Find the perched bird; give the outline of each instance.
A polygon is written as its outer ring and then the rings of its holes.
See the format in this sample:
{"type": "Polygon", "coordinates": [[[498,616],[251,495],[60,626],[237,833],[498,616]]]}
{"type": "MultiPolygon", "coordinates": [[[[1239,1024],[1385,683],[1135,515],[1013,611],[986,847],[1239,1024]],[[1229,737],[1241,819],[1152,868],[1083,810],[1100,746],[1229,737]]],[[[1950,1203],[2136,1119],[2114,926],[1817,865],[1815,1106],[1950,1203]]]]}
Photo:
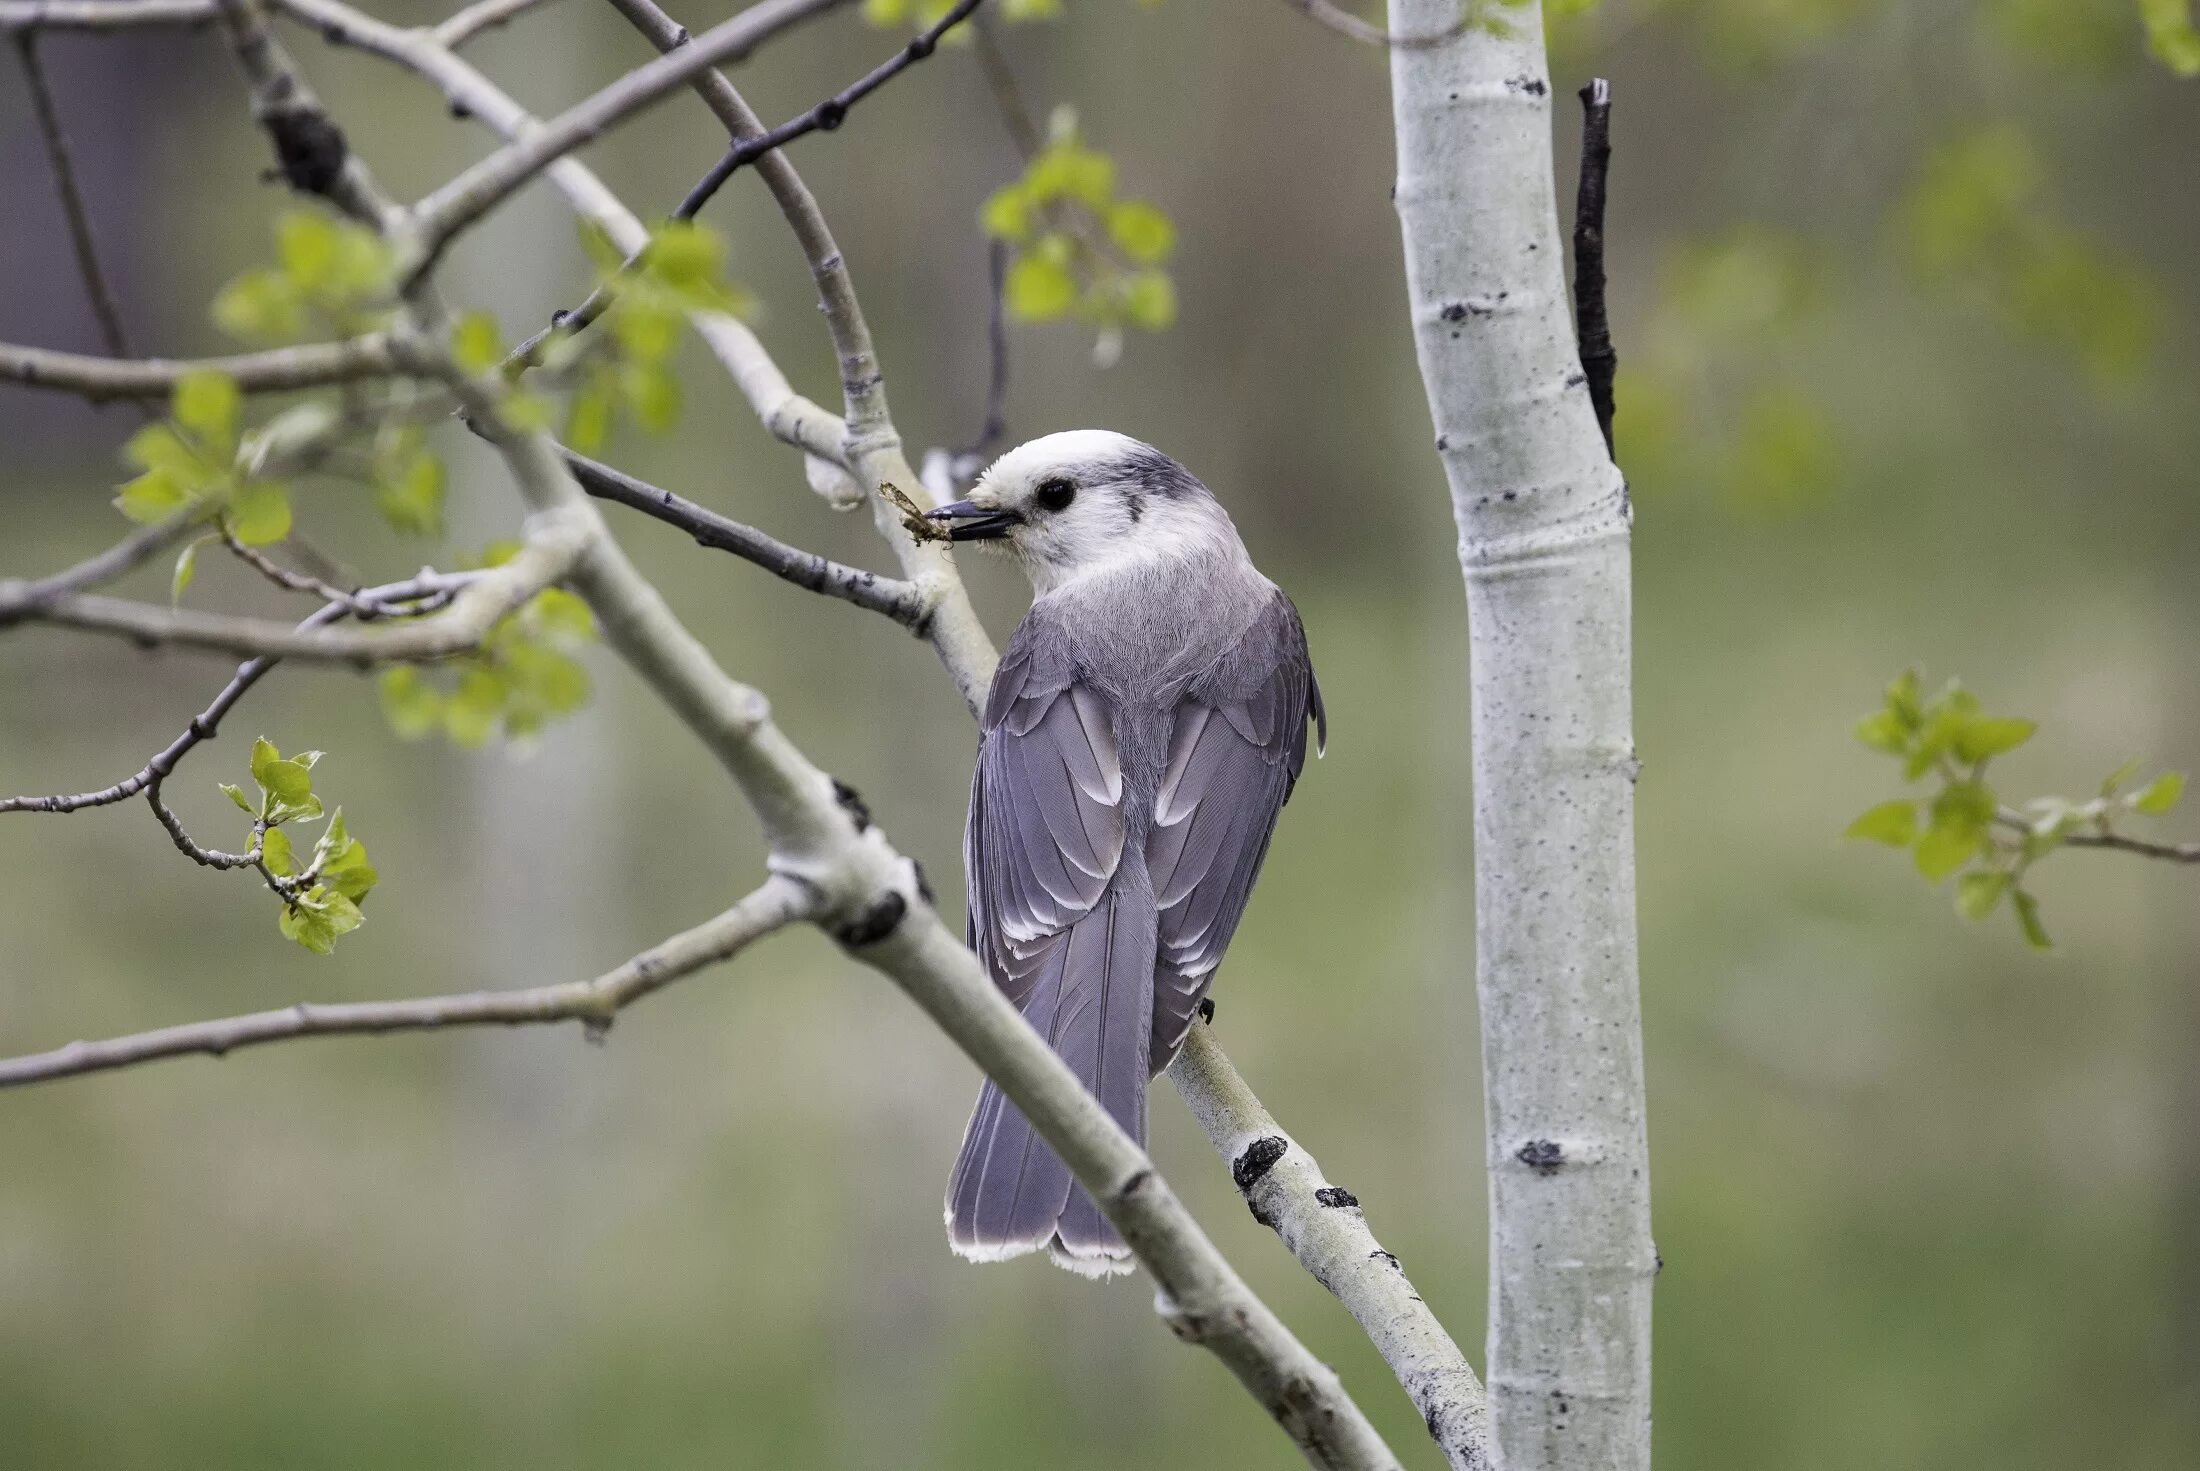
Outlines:
{"type": "MultiPolygon", "coordinates": [[[[1160,450],[1113,432],[1079,431],[1048,435],[1003,455],[964,499],[928,512],[957,541],[986,541],[1013,553],[1033,583],[1034,602],[1004,652],[986,704],[964,845],[971,944],[994,980],[1133,1138],[1144,1144],[1146,1084],[1175,1057],[1243,913],[1278,815],[1305,763],[1309,719],[1325,742],[1326,722],[1300,619],[1288,597],[1254,567],[1229,517],[1207,487],[1160,450]]],[[[981,1092],[948,1187],[946,1214],[952,1249],[971,1260],[997,1260],[1045,1248],[1057,1264],[1089,1276],[1131,1269],[1127,1245],[1014,1106],[989,1081],[981,1092]]]]}

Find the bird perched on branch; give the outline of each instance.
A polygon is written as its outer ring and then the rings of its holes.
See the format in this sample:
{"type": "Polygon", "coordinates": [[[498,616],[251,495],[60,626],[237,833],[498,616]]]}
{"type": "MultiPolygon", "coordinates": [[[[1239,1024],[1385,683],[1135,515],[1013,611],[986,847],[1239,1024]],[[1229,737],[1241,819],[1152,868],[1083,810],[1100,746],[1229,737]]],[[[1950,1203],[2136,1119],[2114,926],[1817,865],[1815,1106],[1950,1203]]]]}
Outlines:
{"type": "MultiPolygon", "coordinates": [[[[1176,1056],[1244,910],[1278,815],[1304,765],[1311,719],[1319,752],[1327,727],[1299,616],[1288,597],[1254,567],[1229,517],[1207,487],[1158,449],[1112,432],[1050,434],[1003,455],[964,499],[928,513],[956,541],[986,541],[1015,555],[1032,582],[1035,600],[1002,656],[986,705],[964,845],[971,943],[994,980],[1133,1138],[1144,1145],[1146,1084],[1176,1056]]],[[[947,1224],[955,1252],[985,1262],[1045,1249],[1057,1264],[1090,1276],[1131,1269],[1127,1244],[1016,1108],[989,1081],[981,1092],[947,1191],[947,1224]]]]}

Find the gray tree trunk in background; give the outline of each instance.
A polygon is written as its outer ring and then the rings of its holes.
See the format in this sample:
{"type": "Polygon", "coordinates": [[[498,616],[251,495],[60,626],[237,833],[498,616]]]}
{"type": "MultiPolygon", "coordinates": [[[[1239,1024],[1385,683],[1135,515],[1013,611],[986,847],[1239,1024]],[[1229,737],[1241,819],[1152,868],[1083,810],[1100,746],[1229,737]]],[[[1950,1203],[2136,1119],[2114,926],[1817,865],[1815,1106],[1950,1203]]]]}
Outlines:
{"type": "MultiPolygon", "coordinates": [[[[1591,408],[1568,311],[1553,178],[1550,103],[1539,4],[1482,4],[1485,20],[1441,44],[1391,50],[1398,157],[1397,195],[1418,353],[1454,506],[1468,601],[1472,681],[1477,960],[1490,1186],[1488,1383],[1496,1444],[1504,1471],[1639,1471],[1649,1465],[1651,1244],[1634,902],[1629,503],[1591,408]]],[[[1430,36],[1455,26],[1461,0],[1389,0],[1393,34],[1430,36]]]]}

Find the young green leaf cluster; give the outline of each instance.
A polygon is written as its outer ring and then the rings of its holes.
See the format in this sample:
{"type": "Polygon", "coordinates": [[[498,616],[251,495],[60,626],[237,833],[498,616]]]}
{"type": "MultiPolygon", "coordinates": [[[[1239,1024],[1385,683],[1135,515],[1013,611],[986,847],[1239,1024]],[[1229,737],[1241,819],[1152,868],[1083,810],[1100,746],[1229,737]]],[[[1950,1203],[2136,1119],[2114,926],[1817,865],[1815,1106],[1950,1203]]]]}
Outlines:
{"type": "Polygon", "coordinates": [[[284,826],[319,821],[325,809],[312,788],[311,772],[324,753],[310,750],[287,758],[263,736],[254,742],[250,771],[259,793],[256,801],[237,785],[224,783],[221,788],[239,808],[254,817],[253,840],[261,873],[285,904],[278,921],[281,934],[317,954],[329,954],[338,938],[363,924],[360,904],[379,879],[363,843],[348,834],[341,807],[335,811],[308,855],[302,855],[284,826]]]}
{"type": "Polygon", "coordinates": [[[714,229],[688,219],[660,224],[634,266],[599,230],[583,227],[582,240],[612,301],[602,318],[609,331],[566,340],[548,365],[555,376],[571,385],[564,439],[577,451],[590,455],[601,450],[622,413],[646,432],[663,434],[677,425],[682,406],[681,388],[671,361],[688,314],[697,311],[745,315],[753,303],[724,279],[728,244],[714,229]]]}
{"type": "MultiPolygon", "coordinates": [[[[228,534],[248,546],[277,542],[289,534],[292,519],[288,488],[281,481],[257,477],[248,467],[256,460],[241,427],[241,396],[235,382],[215,372],[185,374],[173,391],[170,420],[140,428],[125,445],[125,458],[141,472],[121,487],[114,503],[130,520],[149,525],[183,515],[217,521],[228,534]]],[[[189,583],[193,545],[177,566],[176,593],[189,583]]]]}
{"type": "Polygon", "coordinates": [[[1175,247],[1175,227],[1167,214],[1149,201],[1118,197],[1115,161],[1081,142],[1073,115],[1066,108],[1056,114],[1049,143],[1033,155],[1022,177],[994,192],[981,208],[981,225],[987,235],[1005,241],[1013,251],[1005,282],[1006,309],[1017,319],[1041,323],[1072,315],[1114,334],[1127,325],[1158,332],[1172,326],[1177,313],[1176,287],[1163,266],[1175,247]]]}
{"type": "Polygon", "coordinates": [[[2177,76],[2200,77],[2200,29],[2196,29],[2191,0],[2138,0],[2138,7],[2150,51],[2177,76]]]}
{"type": "MultiPolygon", "coordinates": [[[[954,8],[955,0],[864,0],[861,13],[869,23],[879,28],[899,28],[912,26],[921,29],[935,25],[954,8]]],[[[997,12],[1001,19],[1013,22],[1058,20],[1064,13],[1063,0],[999,0],[997,12]]],[[[1158,0],[1140,0],[1145,4],[1154,4],[1158,0]]]]}
{"type": "MultiPolygon", "coordinates": [[[[392,729],[404,740],[420,739],[439,732],[461,748],[479,748],[500,731],[509,740],[538,734],[550,721],[580,708],[590,695],[590,680],[573,651],[596,635],[593,615],[582,599],[560,588],[547,588],[491,631],[478,650],[449,663],[449,677],[407,664],[391,668],[381,676],[378,693],[392,729]]],[[[508,560],[517,549],[512,543],[492,545],[478,565],[497,566],[508,560]]]]}
{"type": "Polygon", "coordinates": [[[292,342],[314,330],[353,336],[386,323],[396,309],[394,256],[385,238],[362,225],[305,208],[285,212],[275,223],[276,265],[249,270],[224,286],[212,304],[212,320],[225,332],[246,341],[292,342]]]}
{"type": "Polygon", "coordinates": [[[1934,781],[1939,789],[1927,797],[1895,799],[1876,804],[1851,823],[1844,835],[1911,850],[1917,871],[1934,886],[1957,874],[1955,906],[1967,919],[1984,920],[2007,897],[2026,942],[2039,950],[2052,948],[2035,897],[2024,885],[2032,865],[2078,836],[2109,837],[2117,819],[2129,814],[2157,816],[2174,808],[2184,789],[2184,774],[2166,771],[2138,790],[2127,790],[2139,767],[2130,762],[2104,780],[2096,797],[2083,803],[2049,796],[2006,808],[1987,778],[1990,761],[2025,744],[2038,729],[2032,720],[1988,714],[1975,695],[1952,680],[1929,700],[1922,695],[1919,674],[1912,669],[1887,686],[1883,706],[1858,722],[1854,734],[1863,744],[1902,761],[1904,782],[1934,781]]]}

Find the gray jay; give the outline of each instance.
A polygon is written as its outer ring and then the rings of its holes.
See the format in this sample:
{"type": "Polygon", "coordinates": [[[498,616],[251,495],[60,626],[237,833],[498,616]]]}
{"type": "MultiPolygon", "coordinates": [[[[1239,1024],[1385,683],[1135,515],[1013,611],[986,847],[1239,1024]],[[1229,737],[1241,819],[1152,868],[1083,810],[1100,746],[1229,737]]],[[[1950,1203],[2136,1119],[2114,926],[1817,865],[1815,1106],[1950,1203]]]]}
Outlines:
{"type": "MultiPolygon", "coordinates": [[[[1014,554],[1031,581],[1035,599],[1003,654],[987,699],[964,843],[970,942],[994,980],[1132,1137],[1144,1145],[1146,1084],[1175,1058],[1245,907],[1279,813],[1304,765],[1311,719],[1319,752],[1327,727],[1300,620],[1290,600],[1254,567],[1228,515],[1203,483],[1154,447],[1112,432],[1077,431],[1048,435],[1001,456],[965,499],[929,512],[956,541],[986,541],[1014,554]]],[[[1130,1270],[1128,1246],[1014,1106],[989,1081],[981,1091],[947,1190],[946,1219],[954,1251],[989,1262],[1046,1248],[1055,1263],[1088,1276],[1130,1270]]]]}

